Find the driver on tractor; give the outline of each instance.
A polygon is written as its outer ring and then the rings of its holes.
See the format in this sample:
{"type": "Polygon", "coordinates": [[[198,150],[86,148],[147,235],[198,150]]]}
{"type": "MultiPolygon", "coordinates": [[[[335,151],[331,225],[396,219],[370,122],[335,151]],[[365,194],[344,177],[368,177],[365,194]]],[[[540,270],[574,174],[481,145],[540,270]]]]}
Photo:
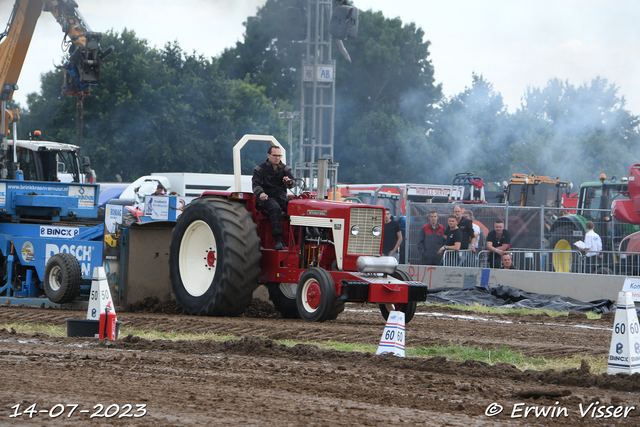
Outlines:
{"type": "Polygon", "coordinates": [[[256,198],[256,207],[268,217],[270,222],[272,235],[275,241],[275,250],[283,250],[281,216],[283,212],[287,213],[288,196],[287,198],[287,188],[293,188],[295,183],[291,168],[281,161],[282,154],[280,148],[276,146],[270,146],[268,150],[268,157],[267,161],[255,167],[252,179],[252,188],[256,198]]]}

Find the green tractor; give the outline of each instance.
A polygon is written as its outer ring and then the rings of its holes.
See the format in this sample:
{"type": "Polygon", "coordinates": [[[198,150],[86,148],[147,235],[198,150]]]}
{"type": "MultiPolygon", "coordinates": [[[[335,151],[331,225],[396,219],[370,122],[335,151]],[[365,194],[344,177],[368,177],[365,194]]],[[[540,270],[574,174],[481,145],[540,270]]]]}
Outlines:
{"type": "MultiPolygon", "coordinates": [[[[611,211],[612,201],[628,199],[628,182],[625,176],[620,182],[614,177],[608,181],[603,173],[598,182],[586,182],[580,185],[579,199],[574,213],[570,213],[558,218],[550,227],[547,248],[559,251],[576,251],[574,243],[584,239],[586,231],[585,223],[591,220],[595,226],[595,232],[602,238],[603,246],[603,251],[608,252],[618,250],[621,242],[624,237],[640,229],[638,225],[624,223],[612,220],[611,211]]],[[[562,272],[580,272],[579,260],[572,252],[565,253],[554,253],[552,262],[555,271],[562,272]]],[[[607,273],[608,266],[613,266],[613,260],[605,259],[600,272],[607,273]]]]}

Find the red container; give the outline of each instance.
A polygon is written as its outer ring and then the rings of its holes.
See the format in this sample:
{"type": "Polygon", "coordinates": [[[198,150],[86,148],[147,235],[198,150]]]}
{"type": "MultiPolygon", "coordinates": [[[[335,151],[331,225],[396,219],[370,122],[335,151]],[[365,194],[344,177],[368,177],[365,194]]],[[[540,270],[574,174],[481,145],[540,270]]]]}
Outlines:
{"type": "Polygon", "coordinates": [[[99,339],[116,340],[116,314],[106,309],[105,312],[100,314],[99,325],[99,339]]]}

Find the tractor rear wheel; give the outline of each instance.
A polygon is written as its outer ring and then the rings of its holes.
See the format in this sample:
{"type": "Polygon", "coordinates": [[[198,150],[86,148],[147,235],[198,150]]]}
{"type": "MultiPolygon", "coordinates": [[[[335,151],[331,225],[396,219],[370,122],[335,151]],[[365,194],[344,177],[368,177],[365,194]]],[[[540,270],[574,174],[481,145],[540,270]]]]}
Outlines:
{"type": "Polygon", "coordinates": [[[324,269],[317,267],[312,267],[302,274],[299,281],[296,292],[296,299],[298,311],[301,317],[308,322],[322,322],[329,319],[334,309],[335,297],[335,287],[332,276],[324,269]]]}
{"type": "Polygon", "coordinates": [[[283,318],[292,318],[299,319],[300,315],[297,308],[296,297],[296,292],[297,284],[293,283],[268,283],[267,286],[269,293],[269,297],[275,308],[280,313],[283,318]]]}
{"type": "Polygon", "coordinates": [[[82,279],[82,273],[80,264],[77,258],[67,253],[58,253],[51,257],[45,266],[43,287],[46,295],[49,300],[55,303],[61,304],[73,301],[79,293],[82,279]]]}
{"type": "Polygon", "coordinates": [[[170,275],[173,291],[179,304],[187,314],[217,316],[240,316],[252,301],[252,294],[256,287],[260,269],[259,264],[261,256],[257,228],[250,215],[243,204],[223,199],[206,198],[196,200],[187,206],[178,220],[173,232],[170,247],[170,275]]]}
{"type": "Polygon", "coordinates": [[[574,243],[581,238],[578,236],[574,236],[575,227],[569,225],[564,225],[557,228],[553,231],[549,240],[550,242],[550,249],[557,251],[568,251],[566,252],[555,252],[552,256],[552,264],[555,272],[577,272],[579,269],[578,262],[578,258],[575,253],[574,243]]]}
{"type": "MultiPolygon", "coordinates": [[[[386,321],[388,318],[391,311],[402,311],[405,315],[405,326],[413,318],[416,310],[417,305],[417,301],[410,301],[406,303],[380,304],[379,307],[382,315],[386,321]]],[[[406,272],[402,270],[397,270],[393,273],[389,275],[396,279],[401,280],[406,282],[413,281],[410,275],[406,272]]]]}

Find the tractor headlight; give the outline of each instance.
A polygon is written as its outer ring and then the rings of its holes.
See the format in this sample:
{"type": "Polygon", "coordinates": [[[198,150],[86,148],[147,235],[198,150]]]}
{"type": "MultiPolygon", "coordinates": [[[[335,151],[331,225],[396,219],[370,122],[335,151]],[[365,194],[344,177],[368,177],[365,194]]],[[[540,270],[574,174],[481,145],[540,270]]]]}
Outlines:
{"type": "Polygon", "coordinates": [[[381,235],[382,231],[381,227],[379,226],[374,226],[371,231],[372,231],[372,234],[377,237],[381,235]]]}
{"type": "Polygon", "coordinates": [[[355,225],[351,227],[350,231],[352,235],[357,236],[359,233],[359,226],[355,225]]]}

